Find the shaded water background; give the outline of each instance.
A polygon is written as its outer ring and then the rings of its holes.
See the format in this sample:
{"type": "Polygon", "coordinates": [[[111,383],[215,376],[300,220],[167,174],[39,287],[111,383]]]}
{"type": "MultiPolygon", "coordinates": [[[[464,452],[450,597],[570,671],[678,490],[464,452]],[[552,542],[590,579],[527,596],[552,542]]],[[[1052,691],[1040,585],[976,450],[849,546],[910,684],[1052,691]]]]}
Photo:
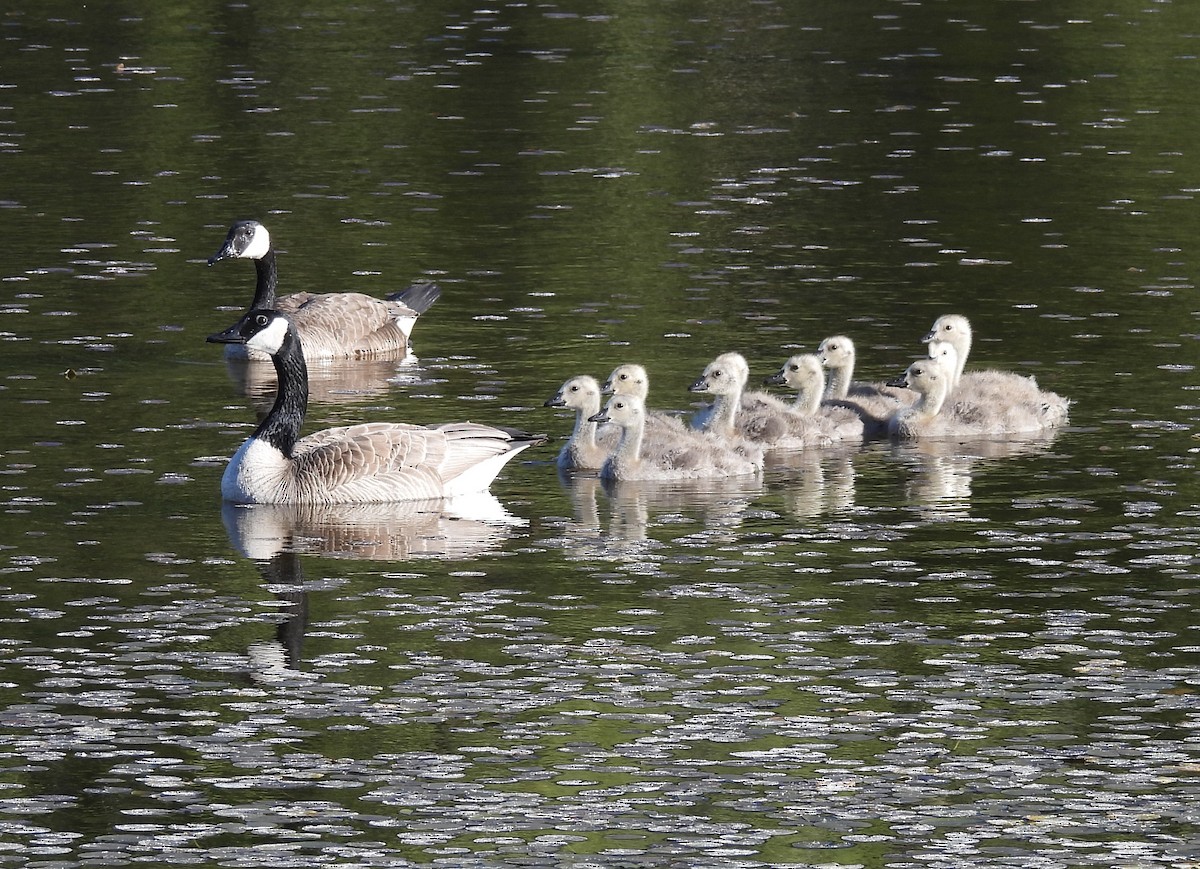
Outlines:
{"type": "Polygon", "coordinates": [[[9,4],[0,20],[0,192],[4,514],[0,514],[0,865],[816,866],[1200,866],[1196,526],[1198,133],[1200,10],[1181,2],[870,3],[361,4],[337,8],[231,3],[9,4]],[[590,480],[559,481],[547,446],[492,487],[507,522],[397,508],[320,515],[221,510],[221,466],[253,424],[256,371],[229,370],[203,336],[225,326],[249,299],[253,272],[245,262],[204,267],[234,217],[260,217],[275,235],[284,290],[354,289],[379,294],[431,277],[444,295],[416,329],[417,361],[318,375],[309,426],[367,419],[481,419],[564,435],[570,421],[541,407],[564,377],[635,359],[651,368],[655,405],[687,409],[686,385],[717,351],[741,349],[759,375],[836,331],[856,338],[865,379],[899,372],[938,313],[967,313],[979,332],[975,362],[1026,371],[1073,400],[1072,427],[1046,444],[891,447],[791,456],[756,484],[603,490],[590,480]]]}

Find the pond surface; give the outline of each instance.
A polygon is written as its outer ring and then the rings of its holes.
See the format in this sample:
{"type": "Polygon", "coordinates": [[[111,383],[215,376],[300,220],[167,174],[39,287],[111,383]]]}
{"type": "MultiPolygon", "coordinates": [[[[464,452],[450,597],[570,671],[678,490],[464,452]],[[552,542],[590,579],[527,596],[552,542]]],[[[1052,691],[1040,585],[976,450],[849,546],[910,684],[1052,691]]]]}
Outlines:
{"type": "Polygon", "coordinates": [[[303,8],[284,2],[97,5],[17,0],[0,20],[2,438],[0,544],[0,865],[739,867],[1200,866],[1200,581],[1198,562],[1200,170],[1200,7],[1177,1],[554,4],[390,3],[303,8]],[[650,368],[654,406],[686,412],[696,406],[686,387],[717,352],[744,352],[757,380],[832,333],[856,339],[862,379],[891,378],[924,351],[919,338],[945,312],[969,315],[977,331],[973,364],[1021,371],[1072,400],[1071,426],[1049,440],[869,446],[779,455],[759,480],[613,487],[559,476],[552,460],[572,421],[542,404],[566,377],[636,360],[650,368]],[[377,295],[436,279],[443,296],[417,325],[413,360],[315,368],[308,429],[356,421],[477,419],[551,434],[469,503],[299,510],[222,508],[219,476],[273,389],[269,370],[228,365],[203,337],[228,325],[250,299],[254,271],[244,262],[204,266],[235,218],[264,220],[280,252],[281,291],[351,289],[377,295]]]}

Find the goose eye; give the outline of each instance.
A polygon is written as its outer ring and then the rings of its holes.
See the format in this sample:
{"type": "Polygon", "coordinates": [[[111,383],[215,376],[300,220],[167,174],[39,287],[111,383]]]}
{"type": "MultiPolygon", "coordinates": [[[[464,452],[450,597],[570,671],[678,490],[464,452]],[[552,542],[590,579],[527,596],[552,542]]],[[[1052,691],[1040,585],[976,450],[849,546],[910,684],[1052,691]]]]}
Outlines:
{"type": "Polygon", "coordinates": [[[258,326],[264,326],[268,323],[269,319],[265,314],[260,314],[255,317],[255,324],[258,326]]]}

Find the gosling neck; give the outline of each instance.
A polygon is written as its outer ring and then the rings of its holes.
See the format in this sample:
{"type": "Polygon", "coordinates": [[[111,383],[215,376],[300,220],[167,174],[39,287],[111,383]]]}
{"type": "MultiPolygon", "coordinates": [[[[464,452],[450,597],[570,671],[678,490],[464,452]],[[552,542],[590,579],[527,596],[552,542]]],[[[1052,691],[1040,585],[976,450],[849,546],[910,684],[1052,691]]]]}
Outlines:
{"type": "Polygon", "coordinates": [[[626,470],[636,467],[641,462],[641,450],[644,433],[644,419],[638,419],[622,427],[621,436],[617,447],[612,456],[614,467],[626,470]]]}
{"type": "Polygon", "coordinates": [[[590,417],[598,413],[600,409],[598,401],[591,407],[577,409],[573,431],[571,437],[571,442],[577,449],[590,450],[597,448],[596,434],[598,427],[597,423],[590,420],[590,417]]]}
{"type": "Polygon", "coordinates": [[[802,387],[798,390],[793,406],[798,413],[805,416],[814,416],[818,411],[821,404],[823,390],[820,385],[815,386],[807,385],[802,387]]]}
{"type": "Polygon", "coordinates": [[[847,361],[828,368],[829,374],[825,392],[826,398],[837,399],[844,399],[848,397],[849,389],[852,379],[854,365],[853,361],[847,361]]]}
{"type": "Polygon", "coordinates": [[[735,422],[737,413],[740,408],[742,389],[741,385],[732,385],[727,392],[720,392],[715,395],[709,430],[726,437],[732,436],[735,432],[735,422]]]}
{"type": "Polygon", "coordinates": [[[921,391],[917,400],[913,406],[914,415],[924,419],[932,418],[940,412],[945,402],[947,394],[947,382],[945,378],[940,378],[932,384],[925,384],[925,388],[921,391]]]}

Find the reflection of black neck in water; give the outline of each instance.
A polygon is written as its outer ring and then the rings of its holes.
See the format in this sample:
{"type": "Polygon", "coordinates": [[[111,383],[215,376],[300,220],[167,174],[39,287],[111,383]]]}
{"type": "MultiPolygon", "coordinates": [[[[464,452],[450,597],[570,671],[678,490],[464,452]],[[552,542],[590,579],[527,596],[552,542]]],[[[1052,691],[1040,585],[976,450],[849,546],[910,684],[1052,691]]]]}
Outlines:
{"type": "Polygon", "coordinates": [[[298,553],[290,551],[280,551],[267,560],[256,562],[264,584],[273,589],[277,599],[288,604],[287,608],[279,608],[283,618],[276,627],[276,639],[284,650],[288,669],[299,670],[303,642],[308,620],[308,597],[303,588],[303,574],[298,553]]]}

